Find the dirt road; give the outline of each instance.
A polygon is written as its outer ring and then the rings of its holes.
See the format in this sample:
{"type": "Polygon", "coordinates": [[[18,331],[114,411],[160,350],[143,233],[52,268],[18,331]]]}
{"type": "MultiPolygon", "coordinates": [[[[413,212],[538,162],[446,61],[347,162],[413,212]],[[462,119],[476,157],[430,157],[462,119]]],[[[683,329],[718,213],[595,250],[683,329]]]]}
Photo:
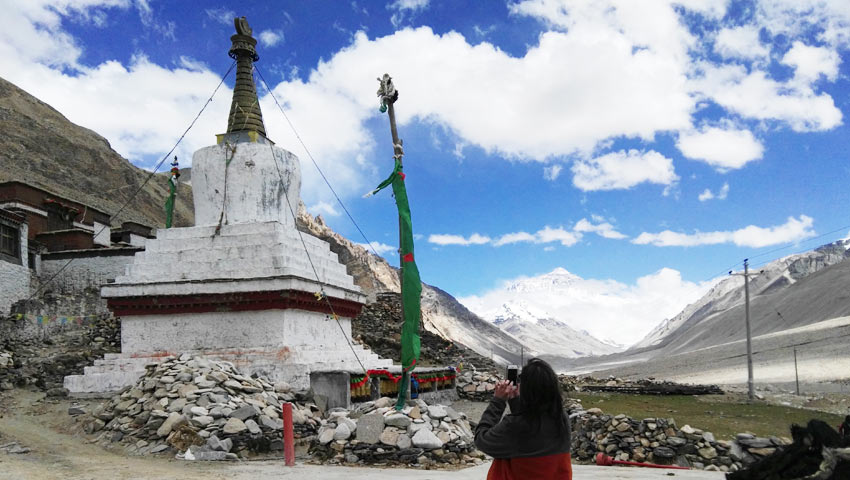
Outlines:
{"type": "MultiPolygon", "coordinates": [[[[41,401],[42,393],[15,390],[11,394],[7,392],[0,400],[0,446],[15,441],[31,451],[24,454],[8,454],[0,452],[0,480],[145,480],[149,479],[214,480],[305,479],[350,480],[365,478],[372,480],[387,480],[401,478],[416,480],[437,479],[462,480],[485,479],[489,465],[484,465],[459,471],[342,467],[299,464],[291,468],[286,468],[281,460],[236,462],[189,462],[163,456],[135,457],[113,452],[91,443],[67,414],[68,401],[41,401]]],[[[674,477],[688,480],[722,480],[723,474],[697,471],[677,471],[612,467],[577,466],[573,478],[594,480],[611,479],[644,480],[670,478],[667,473],[675,473],[674,477]]]]}

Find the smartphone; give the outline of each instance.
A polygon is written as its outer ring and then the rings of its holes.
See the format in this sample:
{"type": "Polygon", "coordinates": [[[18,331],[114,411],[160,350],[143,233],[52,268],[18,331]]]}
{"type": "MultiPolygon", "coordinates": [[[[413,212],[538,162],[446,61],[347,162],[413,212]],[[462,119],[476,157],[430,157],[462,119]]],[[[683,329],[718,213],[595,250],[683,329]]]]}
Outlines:
{"type": "Polygon", "coordinates": [[[506,377],[509,381],[515,385],[517,380],[518,372],[518,366],[516,365],[508,365],[507,368],[507,373],[506,377]]]}

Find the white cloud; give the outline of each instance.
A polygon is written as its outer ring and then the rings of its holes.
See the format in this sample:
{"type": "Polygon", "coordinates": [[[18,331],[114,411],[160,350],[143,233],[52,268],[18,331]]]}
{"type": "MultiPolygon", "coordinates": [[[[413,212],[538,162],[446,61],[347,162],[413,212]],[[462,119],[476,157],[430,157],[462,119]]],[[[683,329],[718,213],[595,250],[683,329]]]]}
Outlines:
{"type": "Polygon", "coordinates": [[[306,208],[308,211],[315,215],[323,214],[329,216],[339,216],[341,213],[336,209],[335,205],[329,202],[321,201],[306,208]]]}
{"type": "Polygon", "coordinates": [[[761,158],[763,153],[763,147],[750,131],[712,127],[708,127],[698,131],[681,132],[675,146],[688,158],[704,161],[721,172],[741,168],[750,162],[761,158]]]}
{"type": "Polygon", "coordinates": [[[838,52],[831,48],[809,46],[799,41],[795,41],[792,46],[786,53],[782,59],[781,63],[794,67],[797,79],[801,80],[806,84],[816,81],[822,75],[828,80],[833,81],[837,78],[839,69],[840,59],[838,52]]]}
{"type": "Polygon", "coordinates": [[[523,231],[510,233],[500,236],[497,240],[493,241],[493,246],[500,246],[518,243],[527,243],[544,244],[558,242],[565,246],[573,246],[581,240],[582,236],[581,232],[567,230],[562,227],[553,228],[547,225],[542,229],[532,234],[523,231]]]}
{"type": "Polygon", "coordinates": [[[264,30],[258,34],[258,38],[262,46],[267,47],[272,47],[277,45],[284,40],[284,35],[282,31],[278,30],[264,30]]]}
{"type": "Polygon", "coordinates": [[[375,253],[382,256],[386,253],[392,252],[396,252],[399,248],[393,246],[378,242],[373,241],[369,244],[361,243],[356,243],[365,249],[370,252],[375,253]]]}
{"type": "Polygon", "coordinates": [[[721,66],[702,64],[702,69],[704,76],[694,81],[696,89],[725,109],[751,119],[762,120],[774,120],[786,123],[796,132],[829,130],[841,124],[843,114],[835,105],[833,98],[825,93],[818,94],[809,85],[802,85],[794,79],[784,83],[769,78],[767,73],[759,70],[750,71],[740,66],[721,66]]]}
{"type": "Polygon", "coordinates": [[[225,25],[233,25],[234,20],[237,16],[234,11],[223,8],[209,8],[205,10],[207,17],[216,22],[225,25]]]}
{"type": "MultiPolygon", "coordinates": [[[[437,34],[427,27],[402,30],[371,40],[363,31],[354,35],[352,43],[319,63],[307,78],[280,82],[266,71],[266,76],[316,160],[344,198],[367,189],[379,174],[377,168],[356,163],[357,155],[371,156],[375,142],[365,124],[377,115],[374,97],[375,76],[390,64],[405,107],[397,111],[400,126],[422,120],[447,129],[460,147],[468,145],[513,159],[547,162],[575,154],[580,160],[573,166],[574,182],[581,190],[607,190],[651,182],[669,187],[678,179],[669,160],[657,153],[614,152],[586,161],[616,139],[640,139],[651,143],[659,133],[692,131],[697,102],[708,100],[745,119],[785,122],[797,131],[829,129],[841,124],[842,115],[829,95],[800,80],[777,82],[766,72],[733,64],[695,63],[693,54],[704,42],[680,15],[681,7],[715,18],[722,17],[726,3],[689,0],[647,3],[616,0],[580,1],[531,0],[510,4],[511,13],[547,21],[555,30],[543,33],[524,53],[514,56],[486,42],[473,45],[457,32],[437,34]],[[618,161],[627,163],[624,173],[608,168],[618,161]]],[[[114,9],[137,8],[142,22],[152,29],[159,5],[143,0],[34,0],[7,4],[0,22],[0,75],[58,109],[72,121],[103,134],[117,150],[137,164],[148,166],[169,149],[216,85],[226,58],[226,45],[222,50],[222,63],[207,67],[198,61],[156,65],[145,56],[143,47],[131,61],[81,65],[82,44],[63,27],[63,21],[88,18],[103,23],[114,9]]],[[[332,199],[288,125],[258,84],[269,137],[300,156],[304,163],[302,192],[308,205],[332,199]]],[[[213,143],[212,134],[224,131],[231,93],[225,86],[177,151],[185,165],[195,149],[213,143]]],[[[813,8],[820,23],[808,25],[829,47],[841,41],[845,6],[833,0],[821,0],[813,8]]],[[[820,71],[818,78],[830,80],[828,64],[819,61],[811,64],[794,54],[787,57],[800,72],[820,71]]],[[[757,21],[771,25],[769,31],[793,35],[795,26],[761,14],[757,21]]],[[[221,8],[204,10],[210,20],[230,25],[234,13],[221,8]]],[[[429,6],[427,1],[395,3],[394,12],[417,12],[429,6]]],[[[775,1],[787,10],[800,13],[789,1],[775,1]]]]}
{"type": "Polygon", "coordinates": [[[770,50],[760,42],[759,35],[759,28],[754,25],[743,25],[735,27],[721,29],[715,39],[714,50],[725,58],[740,58],[749,60],[762,59],[769,56],[770,50]]]}
{"type": "Polygon", "coordinates": [[[570,231],[561,227],[554,228],[548,225],[533,234],[522,231],[505,234],[493,240],[492,245],[497,247],[510,244],[523,243],[545,244],[557,242],[564,246],[573,246],[583,238],[583,233],[595,233],[605,238],[614,239],[628,238],[617,230],[602,217],[593,214],[591,222],[584,217],[576,223],[570,231]]]}
{"type": "Polygon", "coordinates": [[[475,233],[468,237],[464,237],[460,235],[446,234],[435,234],[429,235],[428,240],[429,243],[446,246],[447,245],[458,245],[463,246],[487,244],[492,240],[488,237],[475,233]]]}
{"type": "Polygon", "coordinates": [[[698,232],[687,234],[667,230],[657,233],[642,233],[631,242],[637,244],[650,244],[656,246],[691,246],[725,244],[732,244],[743,247],[758,248],[768,246],[800,241],[815,235],[812,218],[801,214],[799,218],[789,217],[785,224],[771,227],[759,227],[751,225],[741,229],[732,231],[698,232]]]}
{"type": "Polygon", "coordinates": [[[699,283],[685,281],[676,269],[663,268],[655,272],[636,279],[633,283],[624,283],[608,279],[585,279],[576,276],[572,277],[568,288],[554,290],[536,286],[554,283],[546,281],[548,275],[553,275],[557,272],[533,277],[522,277],[507,281],[500,287],[477,295],[458,299],[468,308],[480,315],[494,310],[505,302],[520,302],[548,313],[553,317],[568,324],[578,330],[585,330],[598,338],[610,338],[619,343],[629,345],[636,343],[661,321],[677,314],[686,306],[703,296],[717,280],[699,283]],[[515,288],[514,285],[535,285],[535,288],[515,288]]]}
{"type": "Polygon", "coordinates": [[[666,185],[673,185],[679,178],[675,173],[672,160],[655,151],[643,152],[635,150],[629,150],[610,153],[590,160],[577,160],[572,167],[574,185],[584,191],[627,189],[645,182],[666,185]]]}
{"type": "Polygon", "coordinates": [[[544,176],[543,174],[544,179],[551,181],[555,181],[559,176],[561,172],[563,167],[560,165],[556,164],[550,166],[544,167],[544,176]]]}
{"type": "Polygon", "coordinates": [[[583,217],[574,227],[574,231],[586,233],[589,232],[596,233],[604,238],[615,239],[622,239],[627,238],[625,235],[615,230],[612,224],[603,221],[596,216],[592,216],[593,219],[600,223],[594,224],[583,217]]]}
{"type": "Polygon", "coordinates": [[[705,189],[698,197],[699,201],[703,202],[714,199],[718,199],[721,200],[726,199],[730,188],[728,182],[726,184],[725,182],[716,195],[709,189],[705,189]]]}
{"type": "Polygon", "coordinates": [[[409,16],[427,8],[431,0],[396,0],[392,3],[386,6],[386,9],[394,11],[390,19],[390,20],[394,27],[398,28],[409,16]]]}
{"type": "Polygon", "coordinates": [[[757,24],[764,27],[774,36],[784,35],[793,38],[799,36],[812,35],[819,40],[833,46],[847,46],[850,42],[850,8],[845,0],[760,0],[755,11],[757,24]]]}

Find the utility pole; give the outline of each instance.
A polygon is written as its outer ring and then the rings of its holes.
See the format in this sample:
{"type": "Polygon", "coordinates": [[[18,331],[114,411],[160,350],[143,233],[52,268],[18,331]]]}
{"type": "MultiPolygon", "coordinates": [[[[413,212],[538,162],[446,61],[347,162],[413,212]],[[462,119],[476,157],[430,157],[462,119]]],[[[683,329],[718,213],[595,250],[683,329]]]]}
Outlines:
{"type": "Polygon", "coordinates": [[[751,328],[750,323],[749,296],[748,281],[750,276],[759,275],[749,273],[748,264],[748,259],[744,259],[744,273],[737,273],[729,272],[730,275],[742,275],[744,278],[745,302],[746,343],[747,349],[748,384],[748,400],[753,402],[755,395],[754,390],[752,351],[751,328]]]}
{"type": "Polygon", "coordinates": [[[798,349],[794,348],[794,357],[795,373],[796,393],[798,397],[800,395],[799,380],[798,374],[797,359],[797,350],[798,349]]]}

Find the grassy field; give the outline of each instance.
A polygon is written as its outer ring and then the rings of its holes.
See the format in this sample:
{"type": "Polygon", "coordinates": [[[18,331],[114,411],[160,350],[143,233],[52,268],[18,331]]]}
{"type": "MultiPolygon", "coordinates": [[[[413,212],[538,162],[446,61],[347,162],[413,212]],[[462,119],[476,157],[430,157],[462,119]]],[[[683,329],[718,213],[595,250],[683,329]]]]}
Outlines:
{"type": "Polygon", "coordinates": [[[790,426],[794,423],[805,425],[810,419],[823,420],[836,429],[844,417],[832,414],[790,407],[771,405],[760,402],[747,404],[739,397],[728,395],[690,396],[660,396],[570,392],[567,396],[580,399],[585,409],[598,407],[608,414],[625,414],[636,419],[652,417],[674,418],[679,429],[686,424],[713,433],[717,439],[732,439],[737,433],[748,432],[761,436],[790,437],[790,426]]]}

